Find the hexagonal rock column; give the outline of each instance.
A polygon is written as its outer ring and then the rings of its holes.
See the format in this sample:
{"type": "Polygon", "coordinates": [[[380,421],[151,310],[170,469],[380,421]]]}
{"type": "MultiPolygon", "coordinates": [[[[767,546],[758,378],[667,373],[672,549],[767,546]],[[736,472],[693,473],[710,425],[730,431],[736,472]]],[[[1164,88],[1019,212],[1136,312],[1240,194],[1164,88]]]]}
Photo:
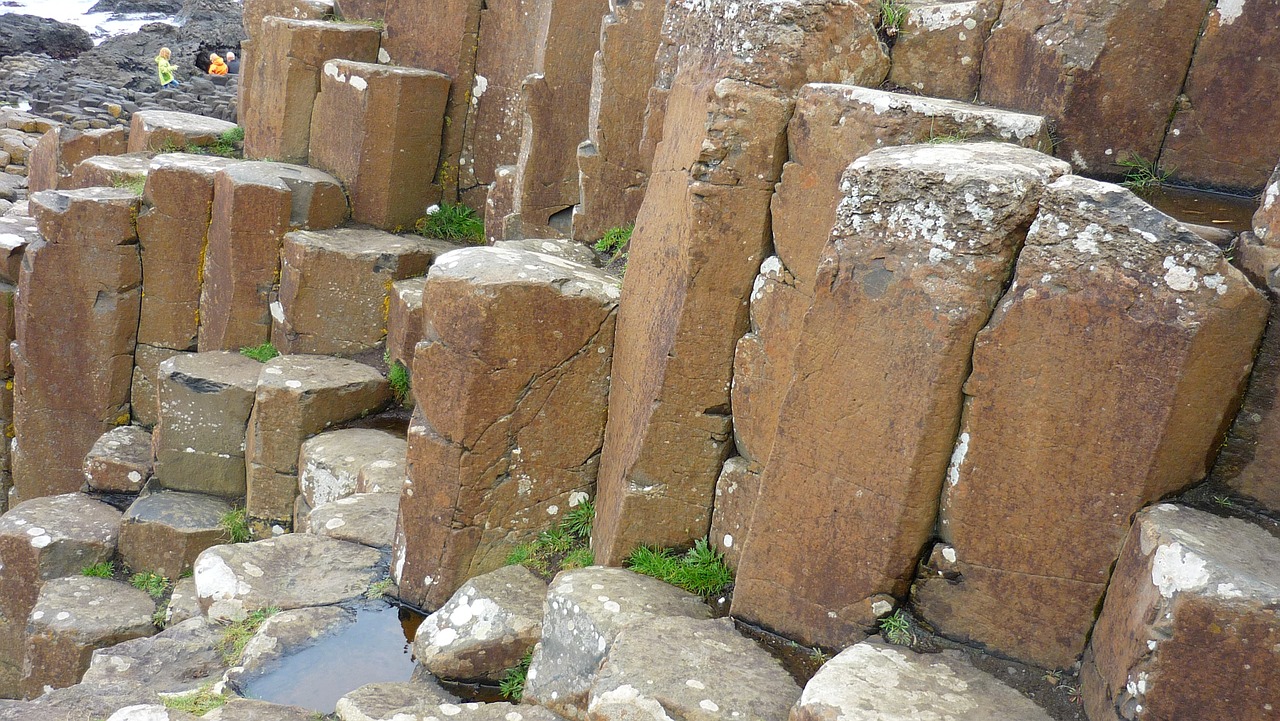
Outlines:
{"type": "Polygon", "coordinates": [[[55,189],[71,175],[75,168],[81,161],[93,156],[125,154],[127,147],[127,135],[124,128],[79,131],[64,125],[52,129],[43,134],[28,161],[28,189],[30,193],[55,189]]]}
{"type": "Polygon", "coordinates": [[[411,368],[416,344],[422,339],[423,313],[422,297],[426,282],[426,276],[393,282],[390,295],[387,322],[387,336],[385,341],[388,358],[391,362],[397,362],[411,368]]]}
{"type": "Polygon", "coordinates": [[[409,430],[408,483],[403,494],[393,565],[402,595],[428,607],[439,607],[468,578],[500,566],[511,548],[559,522],[559,513],[586,499],[593,485],[603,429],[619,281],[598,269],[534,253],[492,248],[470,248],[444,254],[431,269],[424,293],[426,325],[414,358],[413,385],[417,405],[409,430]]]}
{"type": "Polygon", "coordinates": [[[1019,259],[1014,284],[974,344],[971,374],[965,385],[965,412],[943,490],[938,533],[945,543],[935,547],[915,586],[916,609],[944,635],[977,642],[996,652],[1045,667],[1063,668],[1074,662],[1081,651],[1133,513],[1146,504],[1180,490],[1203,477],[1235,407],[1265,320],[1266,301],[1216,248],[1119,187],[1069,175],[1049,186],[1019,259]]]}
{"type": "Polygon", "coordinates": [[[128,145],[128,153],[157,152],[167,148],[183,149],[189,147],[209,146],[215,144],[222,134],[237,127],[234,123],[190,113],[162,110],[140,110],[131,115],[128,145]]]}
{"type": "Polygon", "coordinates": [[[151,161],[146,155],[100,155],[85,159],[75,166],[70,177],[59,185],[64,189],[73,189],[95,187],[121,187],[136,183],[144,183],[151,161]]]}
{"type": "Polygon", "coordinates": [[[84,476],[86,488],[94,491],[109,493],[138,493],[152,474],[152,434],[137,426],[121,426],[110,430],[97,440],[84,459],[84,476]]]}
{"type": "Polygon", "coordinates": [[[75,492],[59,496],[39,498],[17,505],[0,518],[0,697],[19,697],[27,618],[36,601],[40,585],[45,580],[69,576],[79,576],[82,568],[111,559],[115,552],[122,514],[112,507],[75,492]]]}
{"type": "Polygon", "coordinates": [[[958,145],[917,145],[876,151],[851,164],[841,183],[842,194],[828,248],[816,270],[812,300],[797,336],[772,446],[760,478],[759,499],[738,567],[733,613],[809,644],[840,648],[860,639],[907,589],[921,550],[932,534],[939,493],[958,421],[973,339],[994,309],[1046,184],[1069,170],[1066,164],[1034,151],[1003,144],[982,143],[958,145]],[[849,414],[850,397],[867,412],[849,414]]]}
{"type": "Polygon", "coordinates": [[[302,444],[298,462],[300,492],[308,504],[315,507],[346,497],[356,492],[360,473],[364,467],[382,461],[396,461],[405,458],[407,444],[404,437],[378,429],[353,428],[326,432],[309,439],[302,444]]]}
{"type": "Polygon", "coordinates": [[[665,124],[645,199],[632,237],[627,292],[619,311],[618,361],[613,374],[593,542],[598,561],[618,564],[637,544],[686,545],[708,533],[716,476],[730,449],[729,395],[734,345],[748,327],[747,301],[755,275],[770,244],[768,207],[785,158],[787,124],[798,92],[804,83],[831,80],[878,84],[888,71],[888,62],[867,12],[858,5],[810,0],[784,6],[719,1],[669,7],[665,44],[681,48],[665,109],[665,124]],[[827,54],[828,43],[841,44],[844,54],[827,54]],[[748,56],[730,49],[751,45],[748,56]]]}
{"type": "Polygon", "coordinates": [[[244,72],[243,82],[252,87],[252,102],[240,108],[240,120],[245,129],[244,150],[246,158],[271,158],[279,161],[303,163],[307,161],[313,105],[319,89],[322,64],[331,59],[346,59],[364,62],[376,62],[380,41],[380,31],[372,26],[312,20],[297,20],[268,16],[262,22],[260,36],[255,38],[253,51],[261,57],[244,72]]]}
{"type": "Polygon", "coordinates": [[[233,507],[225,500],[208,495],[171,491],[161,491],[140,497],[125,511],[120,532],[119,549],[122,559],[135,571],[148,571],[174,580],[192,567],[197,556],[205,549],[228,540],[220,521],[233,507]]]}
{"type": "Polygon", "coordinates": [[[892,49],[892,65],[888,80],[895,85],[905,87],[929,96],[966,101],[975,99],[978,92],[984,44],[1002,8],[1003,0],[945,0],[941,2],[925,0],[909,7],[892,49]]]}
{"type": "Polygon", "coordinates": [[[652,578],[617,568],[592,567],[561,573],[553,580],[547,595],[541,644],[536,647],[525,685],[525,700],[548,708],[570,719],[586,720],[589,696],[594,678],[619,633],[629,625],[659,617],[710,618],[710,608],[696,596],[652,578]]]}
{"type": "Polygon", "coordinates": [[[361,416],[385,404],[390,398],[386,380],[374,368],[352,361],[324,356],[280,356],[268,362],[262,370],[248,427],[246,448],[247,512],[256,522],[258,533],[273,525],[290,526],[293,513],[294,500],[298,493],[298,466],[300,449],[305,439],[331,425],[361,416]]]}
{"type": "Polygon", "coordinates": [[[440,157],[440,142],[450,83],[448,76],[428,70],[337,60],[325,63],[311,120],[309,164],[332,173],[344,183],[351,197],[353,220],[384,229],[411,228],[427,206],[440,200],[440,187],[431,185],[440,157]]]}
{"type": "Polygon", "coordinates": [[[1243,718],[1267,718],[1280,693],[1280,677],[1276,646],[1280,643],[1280,575],[1274,561],[1280,553],[1280,541],[1250,523],[1163,503],[1139,513],[1121,551],[1081,672],[1082,689],[1089,718],[1104,721],[1191,718],[1213,721],[1243,718]]]}
{"type": "Polygon", "coordinates": [[[202,553],[195,562],[194,575],[197,593],[202,609],[214,620],[243,618],[250,612],[272,606],[285,610],[310,606],[332,605],[357,598],[363,594],[376,577],[380,554],[375,549],[309,534],[286,534],[276,538],[247,543],[214,546],[202,553]]]}
{"type": "Polygon", "coordinates": [[[154,432],[155,476],[162,487],[234,498],[245,495],[245,453],[246,431],[263,365],[234,351],[177,355],[159,365],[159,421],[154,432]]]}
{"type": "Polygon", "coordinates": [[[89,666],[94,651],[136,638],[150,636],[158,632],[152,620],[156,604],[148,594],[127,584],[102,578],[68,577],[51,580],[43,585],[29,618],[23,665],[22,689],[27,697],[37,697],[50,688],[63,688],[78,683],[89,666]]]}
{"type": "Polygon", "coordinates": [[[266,162],[243,162],[220,170],[215,177],[213,209],[204,259],[199,311],[199,350],[236,350],[245,346],[255,346],[271,340],[270,302],[272,290],[279,279],[281,247],[284,235],[291,230],[332,228],[346,220],[348,208],[343,190],[337,180],[323,172],[306,167],[266,162]]]}
{"type": "Polygon", "coordinates": [[[15,490],[19,500],[79,490],[84,483],[83,464],[86,455],[103,432],[129,421],[129,395],[140,304],[140,264],[134,224],[140,198],[125,189],[93,188],[67,191],[47,191],[31,196],[30,209],[47,243],[28,248],[24,258],[15,312],[16,342],[13,358],[15,370],[15,446],[13,465],[15,490]]]}
{"type": "Polygon", "coordinates": [[[272,305],[274,320],[271,342],[283,353],[302,353],[336,355],[352,355],[375,348],[387,334],[391,282],[424,274],[437,256],[459,247],[448,242],[412,236],[401,236],[370,229],[341,228],[327,231],[295,231],[284,237],[278,302],[272,305]]]}
{"type": "Polygon", "coordinates": [[[331,503],[319,505],[304,516],[295,516],[295,532],[308,532],[375,548],[389,550],[393,544],[399,504],[399,494],[386,492],[355,493],[331,503]]]}
{"type": "Polygon", "coordinates": [[[834,721],[852,714],[891,721],[924,718],[943,718],[956,721],[1049,721],[1050,716],[1033,702],[989,674],[974,667],[961,652],[951,650],[938,654],[922,654],[873,639],[851,646],[823,665],[806,686],[790,717],[794,721],[834,721]]]}
{"type": "Polygon", "coordinates": [[[1131,154],[1155,160],[1190,61],[1197,35],[1208,8],[1209,0],[1193,0],[1170,6],[1090,0],[1064,4],[1053,0],[1029,0],[1008,5],[991,33],[982,61],[980,98],[984,103],[1041,114],[1053,121],[1059,136],[1058,155],[1071,161],[1076,170],[1093,174],[1124,175],[1115,162],[1131,154]]]}

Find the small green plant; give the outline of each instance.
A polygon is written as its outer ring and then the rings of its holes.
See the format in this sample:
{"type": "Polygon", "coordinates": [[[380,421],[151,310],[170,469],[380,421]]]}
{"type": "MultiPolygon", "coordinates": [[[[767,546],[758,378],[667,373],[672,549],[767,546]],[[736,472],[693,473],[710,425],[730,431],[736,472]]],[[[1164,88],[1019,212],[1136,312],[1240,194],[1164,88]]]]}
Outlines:
{"type": "Polygon", "coordinates": [[[525,654],[519,665],[507,670],[499,685],[499,692],[505,698],[514,702],[519,702],[523,695],[525,683],[532,657],[532,651],[525,654]]]}
{"type": "Polygon", "coordinates": [[[709,598],[721,592],[733,582],[732,572],[724,562],[722,554],[712,548],[706,539],[699,539],[692,548],[681,556],[669,549],[658,549],[642,546],[634,550],[626,561],[627,567],[638,573],[655,577],[701,596],[709,598]]]}
{"type": "Polygon", "coordinates": [[[164,629],[167,621],[168,613],[167,614],[168,609],[167,605],[161,605],[153,614],[151,619],[154,626],[159,629],[164,629]]]}
{"type": "Polygon", "coordinates": [[[242,659],[245,647],[266,620],[281,611],[276,607],[270,607],[251,612],[245,619],[228,624],[215,645],[216,649],[222,654],[223,661],[229,667],[238,665],[242,659]]]}
{"type": "Polygon", "coordinates": [[[139,572],[133,574],[130,580],[130,584],[136,588],[145,592],[154,598],[158,599],[162,597],[169,585],[169,579],[153,572],[139,572]]]}
{"type": "Polygon", "coordinates": [[[903,610],[899,609],[879,621],[880,629],[885,639],[890,643],[898,645],[911,645],[912,641],[910,622],[903,610]]]}
{"type": "Polygon", "coordinates": [[[213,691],[212,683],[201,686],[197,691],[182,694],[162,694],[161,699],[164,707],[201,716],[216,708],[223,706],[227,701],[226,697],[213,691]]]}
{"type": "Polygon", "coordinates": [[[527,543],[516,546],[506,557],[504,565],[515,565],[524,564],[532,558],[534,553],[534,547],[532,543],[527,543]]]}
{"type": "Polygon", "coordinates": [[[584,568],[595,564],[594,552],[588,547],[579,547],[569,552],[565,557],[561,564],[562,570],[567,570],[577,568],[584,568]]]}
{"type": "Polygon", "coordinates": [[[81,573],[83,576],[108,579],[113,577],[115,570],[115,566],[111,561],[106,561],[82,568],[81,573]]]}
{"type": "Polygon", "coordinates": [[[126,189],[139,196],[143,194],[145,187],[145,176],[140,177],[118,176],[113,181],[113,187],[126,189]]]}
{"type": "Polygon", "coordinates": [[[388,384],[397,402],[403,405],[409,397],[411,390],[411,375],[408,368],[397,360],[390,364],[387,375],[388,384]]]}
{"type": "Polygon", "coordinates": [[[628,568],[636,572],[666,581],[674,576],[679,563],[674,551],[646,546],[641,546],[633,550],[624,563],[628,568]]]}
{"type": "Polygon", "coordinates": [[[1214,495],[1210,498],[1214,504],[1224,508],[1233,508],[1235,504],[1230,497],[1223,495],[1214,495]]]}
{"type": "Polygon", "coordinates": [[[477,245],[484,243],[484,220],[478,216],[475,211],[465,205],[444,203],[429,209],[425,217],[416,222],[415,229],[418,234],[425,237],[464,242],[477,245]]]}
{"type": "Polygon", "coordinates": [[[239,125],[222,133],[219,138],[222,143],[231,144],[242,142],[245,136],[245,129],[239,125]]]}
{"type": "Polygon", "coordinates": [[[1161,168],[1154,162],[1146,159],[1132,152],[1115,163],[1126,170],[1125,178],[1121,184],[1136,193],[1142,194],[1153,191],[1163,186],[1168,180],[1172,171],[1161,168]]]}
{"type": "Polygon", "coordinates": [[[595,517],[594,501],[589,500],[578,504],[567,511],[560,524],[563,529],[574,538],[581,539],[589,538],[595,517]]]}
{"type": "Polygon", "coordinates": [[[879,29],[887,38],[894,38],[903,27],[908,13],[908,7],[895,0],[880,0],[879,6],[880,12],[880,22],[879,29]]]}
{"type": "Polygon", "coordinates": [[[522,565],[541,577],[548,578],[557,571],[594,565],[594,557],[589,546],[592,525],[595,515],[594,504],[589,500],[583,500],[567,511],[557,525],[538,534],[534,540],[517,546],[510,551],[505,560],[505,565],[522,565]]]}
{"type": "Polygon", "coordinates": [[[370,585],[364,594],[367,599],[379,599],[391,594],[395,586],[394,580],[388,577],[370,585]]]}
{"type": "Polygon", "coordinates": [[[247,347],[242,347],[239,352],[245,356],[264,363],[280,355],[279,351],[270,342],[266,342],[257,346],[247,347]]]}
{"type": "Polygon", "coordinates": [[[226,536],[229,543],[244,543],[250,539],[250,531],[245,509],[240,508],[231,510],[223,514],[218,521],[226,536]]]}
{"type": "Polygon", "coordinates": [[[970,139],[968,135],[957,133],[959,134],[948,134],[931,136],[927,143],[931,144],[950,144],[967,142],[970,139]]]}
{"type": "Polygon", "coordinates": [[[623,227],[616,227],[607,231],[602,238],[595,243],[594,248],[599,252],[610,254],[611,260],[617,257],[630,241],[634,228],[633,224],[623,227]]]}

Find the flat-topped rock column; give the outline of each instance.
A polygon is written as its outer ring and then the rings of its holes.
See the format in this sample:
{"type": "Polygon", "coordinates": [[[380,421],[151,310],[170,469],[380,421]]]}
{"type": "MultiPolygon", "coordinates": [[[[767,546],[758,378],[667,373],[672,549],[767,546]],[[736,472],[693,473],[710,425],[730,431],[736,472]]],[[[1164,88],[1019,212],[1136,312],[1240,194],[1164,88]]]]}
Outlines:
{"type": "Polygon", "coordinates": [[[940,489],[954,439],[973,340],[997,302],[1046,184],[1069,170],[1067,164],[1031,150],[988,143],[959,145],[921,145],[879,150],[854,162],[845,173],[830,243],[815,271],[813,297],[797,336],[789,383],[780,407],[775,437],[760,478],[759,499],[739,563],[733,605],[734,614],[810,644],[839,648],[860,640],[907,590],[922,549],[932,534],[940,489]]]}
{"type": "Polygon", "coordinates": [[[221,523],[222,517],[233,509],[227,500],[208,495],[165,490],[147,494],[133,502],[123,516],[119,539],[120,558],[135,572],[151,572],[172,580],[191,570],[198,555],[211,546],[231,541],[221,523]]]}
{"type": "Polygon", "coordinates": [[[129,153],[149,152],[214,145],[224,133],[237,127],[235,123],[190,113],[161,110],[139,110],[131,115],[128,148],[129,153]]]}
{"type": "Polygon", "coordinates": [[[440,607],[467,578],[501,566],[512,548],[559,522],[564,512],[590,498],[603,431],[619,281],[595,268],[536,253],[493,248],[474,248],[445,253],[431,269],[424,291],[424,337],[414,356],[413,384],[416,406],[409,433],[408,482],[402,495],[393,564],[401,595],[429,608],[440,607]]]}
{"type": "Polygon", "coordinates": [[[46,242],[28,248],[23,261],[15,313],[14,484],[18,500],[79,490],[83,483],[83,458],[106,430],[130,421],[129,398],[140,303],[141,269],[134,222],[140,199],[126,189],[95,188],[69,191],[47,191],[33,195],[29,205],[46,242]]]}
{"type": "Polygon", "coordinates": [[[260,54],[260,59],[246,68],[245,81],[252,85],[251,102],[240,107],[241,122],[245,129],[244,150],[246,158],[302,163],[307,161],[313,105],[320,86],[321,69],[326,60],[346,59],[364,62],[376,62],[380,41],[380,31],[372,26],[314,20],[299,20],[267,16],[261,23],[259,36],[254,38],[253,51],[260,54]]]}
{"type": "Polygon", "coordinates": [[[648,191],[632,236],[626,291],[619,310],[616,366],[612,378],[606,439],[602,456],[593,546],[598,562],[618,564],[638,545],[683,546],[708,535],[716,475],[730,450],[730,391],[734,346],[748,328],[747,303],[757,271],[769,247],[769,202],[786,157],[786,126],[793,109],[795,95],[806,82],[834,80],[879,84],[889,65],[866,10],[856,5],[809,0],[784,6],[760,2],[674,5],[668,9],[666,42],[681,49],[648,191]],[[841,44],[844,53],[827,55],[828,42],[841,44]],[[753,47],[748,57],[730,48],[753,47]]]}
{"type": "Polygon", "coordinates": [[[332,172],[347,187],[354,220],[387,230],[411,228],[415,220],[422,217],[426,207],[440,200],[440,188],[432,184],[440,157],[440,144],[450,85],[449,77],[432,71],[334,59],[324,64],[311,121],[310,165],[332,172]]]}
{"type": "MultiPolygon", "coordinates": [[[[404,468],[407,445],[404,437],[383,430],[364,428],[348,428],[319,434],[303,443],[299,455],[299,487],[301,495],[312,508],[342,499],[357,492],[361,475],[365,468],[375,464],[404,468]]],[[[386,490],[398,493],[397,487],[386,490]]]]}
{"type": "Polygon", "coordinates": [[[152,434],[137,426],[129,425],[114,428],[103,434],[96,442],[84,459],[84,474],[85,486],[88,490],[105,493],[137,494],[152,475],[152,434]]]}
{"type": "Polygon", "coordinates": [[[64,125],[49,130],[43,134],[28,160],[28,190],[32,193],[59,188],[59,184],[70,178],[75,168],[82,161],[92,156],[125,154],[127,147],[127,134],[124,128],[79,131],[64,125]]]}
{"type": "Polygon", "coordinates": [[[59,187],[63,189],[74,189],[94,187],[126,187],[144,184],[152,160],[145,155],[100,155],[87,158],[76,165],[69,178],[63,180],[59,187]]]}
{"type": "Polygon", "coordinates": [[[398,362],[407,367],[412,366],[415,347],[422,337],[423,315],[422,297],[427,277],[423,276],[394,282],[391,291],[388,310],[386,348],[389,362],[398,362]]]}
{"type": "Polygon", "coordinates": [[[1069,175],[1049,186],[1019,259],[1013,285],[974,344],[971,374],[965,385],[965,411],[943,491],[938,531],[944,543],[935,546],[915,586],[916,607],[939,632],[1042,667],[1065,668],[1079,656],[1133,514],[1146,504],[1182,490],[1203,477],[1232,416],[1266,318],[1267,302],[1216,248],[1120,187],[1069,175]]]}
{"type": "Polygon", "coordinates": [[[975,99],[979,90],[981,64],[985,43],[1002,9],[1003,0],[924,0],[908,5],[904,20],[897,32],[892,51],[893,63],[888,80],[895,85],[907,88],[927,96],[967,101],[975,99]]]}

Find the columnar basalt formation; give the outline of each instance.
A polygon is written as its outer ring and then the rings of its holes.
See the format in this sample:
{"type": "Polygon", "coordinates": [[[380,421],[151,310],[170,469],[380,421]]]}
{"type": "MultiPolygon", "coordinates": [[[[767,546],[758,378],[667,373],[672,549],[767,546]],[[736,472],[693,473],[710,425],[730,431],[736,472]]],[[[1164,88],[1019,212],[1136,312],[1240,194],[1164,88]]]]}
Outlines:
{"type": "Polygon", "coordinates": [[[657,151],[647,193],[632,237],[626,298],[619,309],[618,364],[612,379],[609,420],[601,463],[599,513],[592,540],[598,561],[618,564],[637,544],[686,545],[708,533],[715,480],[730,443],[729,392],[734,345],[748,327],[747,301],[755,274],[770,245],[768,207],[785,158],[786,128],[798,90],[807,82],[836,81],[872,84],[882,81],[889,65],[867,12],[858,5],[811,0],[782,6],[767,3],[671,5],[666,20],[666,43],[679,50],[676,76],[665,104],[663,140],[657,151]]]}
{"type": "Polygon", "coordinates": [[[137,494],[152,475],[152,434],[138,426],[128,425],[114,428],[103,434],[96,442],[84,459],[84,474],[85,486],[88,490],[106,493],[137,494]]]}
{"type": "Polygon", "coordinates": [[[877,151],[854,162],[844,176],[830,242],[815,272],[813,297],[796,340],[790,380],[780,408],[776,434],[761,475],[759,499],[738,568],[733,613],[808,643],[837,648],[859,640],[906,592],[921,550],[932,534],[940,489],[961,412],[962,393],[973,341],[998,301],[1045,186],[1069,170],[1067,164],[1031,150],[1000,144],[906,146],[877,151]],[[832,388],[841,388],[842,402],[832,402],[832,388]]]}
{"type": "Polygon", "coordinates": [[[59,187],[65,189],[73,189],[95,187],[129,187],[135,185],[142,186],[145,182],[151,159],[144,155],[102,155],[90,157],[76,164],[69,177],[63,180],[59,187]]]}
{"type": "Polygon", "coordinates": [[[76,491],[84,484],[83,460],[101,434],[130,420],[129,395],[140,304],[141,267],[134,222],[140,199],[127,189],[96,188],[66,191],[45,191],[31,196],[30,207],[45,242],[29,247],[24,257],[15,312],[16,342],[13,357],[15,373],[13,477],[18,500],[76,491]]]}
{"type": "Polygon", "coordinates": [[[449,77],[432,71],[339,60],[325,63],[312,117],[310,164],[330,172],[344,183],[350,196],[353,220],[388,230],[411,227],[429,205],[440,201],[440,188],[432,184],[440,154],[441,134],[450,86],[449,77]]]}
{"type": "Polygon", "coordinates": [[[425,276],[397,281],[392,284],[388,310],[386,348],[388,361],[397,362],[408,368],[412,366],[414,352],[416,345],[422,338],[423,314],[422,298],[426,280],[425,276]]]}
{"type": "Polygon", "coordinates": [[[357,492],[359,475],[364,467],[376,463],[390,463],[403,467],[407,445],[403,436],[382,430],[367,428],[349,428],[322,433],[304,442],[300,448],[298,477],[300,494],[309,506],[317,507],[349,496],[357,492]]]}
{"type": "Polygon", "coordinates": [[[180,149],[214,145],[223,134],[237,127],[235,123],[190,113],[160,110],[141,110],[132,114],[127,148],[129,153],[154,152],[175,148],[180,149]]]}
{"type": "Polygon", "coordinates": [[[124,128],[78,131],[66,126],[59,126],[48,131],[43,135],[29,158],[28,189],[33,193],[45,190],[57,189],[62,182],[70,177],[76,165],[87,158],[100,155],[120,155],[127,151],[127,135],[124,128]]]}
{"type": "Polygon", "coordinates": [[[229,541],[220,520],[233,509],[228,501],[210,495],[172,491],[159,491],[142,496],[131,504],[123,516],[119,539],[119,551],[122,560],[135,572],[149,572],[174,580],[190,571],[198,555],[209,547],[229,541]]]}
{"type": "Polygon", "coordinates": [[[401,595],[427,607],[439,607],[469,577],[501,566],[510,549],[558,523],[563,512],[588,499],[595,477],[603,430],[619,282],[599,269],[528,251],[483,248],[458,250],[441,257],[431,269],[424,291],[424,339],[417,347],[413,366],[414,416],[409,429],[408,482],[402,495],[393,564],[401,595]]]}
{"type": "Polygon", "coordinates": [[[985,43],[1004,3],[1000,0],[947,0],[940,2],[926,0],[920,4],[910,4],[900,29],[896,31],[889,82],[929,96],[966,101],[975,100],[979,89],[981,63],[985,43]]]}
{"type": "Polygon", "coordinates": [[[1020,257],[1014,283],[974,345],[971,375],[965,385],[965,412],[944,487],[938,532],[945,543],[934,548],[914,592],[918,609],[945,635],[977,642],[994,651],[1046,667],[1069,667],[1082,651],[1099,602],[1133,514],[1144,505],[1185,488],[1202,477],[1232,416],[1266,317],[1266,301],[1217,249],[1122,188],[1070,175],[1050,185],[1020,257]]]}

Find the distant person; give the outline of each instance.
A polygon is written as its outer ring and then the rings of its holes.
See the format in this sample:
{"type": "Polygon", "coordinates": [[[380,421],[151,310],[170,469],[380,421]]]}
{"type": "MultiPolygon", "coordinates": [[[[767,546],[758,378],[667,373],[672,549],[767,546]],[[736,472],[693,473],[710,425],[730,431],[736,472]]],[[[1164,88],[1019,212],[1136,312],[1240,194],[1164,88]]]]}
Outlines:
{"type": "Polygon", "coordinates": [[[239,74],[240,62],[234,52],[228,51],[226,54],[225,60],[229,74],[239,74]]]}
{"type": "Polygon", "coordinates": [[[178,86],[178,82],[175,77],[173,65],[170,63],[171,51],[168,47],[162,47],[155,59],[157,66],[159,82],[162,88],[174,87],[178,86]]]}
{"type": "Polygon", "coordinates": [[[210,54],[210,63],[207,74],[219,76],[224,76],[228,74],[228,66],[220,56],[216,54],[210,54]]]}

